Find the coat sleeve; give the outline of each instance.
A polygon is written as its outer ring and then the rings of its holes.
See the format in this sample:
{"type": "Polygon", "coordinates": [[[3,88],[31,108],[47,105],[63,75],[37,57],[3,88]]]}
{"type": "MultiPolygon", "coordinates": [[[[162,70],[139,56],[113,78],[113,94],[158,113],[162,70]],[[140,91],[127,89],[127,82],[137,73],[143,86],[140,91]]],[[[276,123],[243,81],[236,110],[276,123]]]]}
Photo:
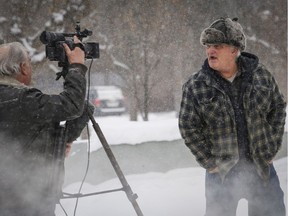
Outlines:
{"type": "Polygon", "coordinates": [[[197,112],[197,110],[195,107],[196,103],[197,103],[193,95],[192,91],[186,83],[183,87],[183,92],[180,110],[179,117],[179,127],[181,135],[186,145],[191,151],[194,155],[199,164],[206,169],[210,169],[216,167],[215,161],[211,153],[211,145],[207,142],[203,133],[203,123],[200,116],[197,112]]]}
{"type": "Polygon", "coordinates": [[[56,95],[50,95],[42,93],[40,90],[33,88],[24,91],[21,98],[21,108],[23,113],[27,113],[27,115],[22,117],[30,121],[53,122],[57,122],[69,120],[79,117],[83,113],[86,90],[86,81],[85,74],[87,69],[85,65],[79,64],[73,64],[69,66],[69,71],[65,78],[64,85],[64,90],[60,94],[56,95]]]}
{"type": "Polygon", "coordinates": [[[272,94],[271,98],[272,100],[270,104],[271,104],[270,110],[267,115],[266,117],[269,124],[273,128],[276,139],[277,139],[278,149],[279,150],[281,146],[284,132],[284,128],[286,115],[286,103],[283,95],[280,90],[276,81],[274,77],[271,74],[271,84],[272,94]]]}
{"type": "Polygon", "coordinates": [[[89,121],[89,117],[88,112],[92,113],[93,115],[94,109],[95,109],[93,105],[87,101],[86,100],[84,110],[81,116],[75,119],[67,121],[66,123],[67,131],[67,143],[70,143],[76,140],[80,135],[85,126],[87,125],[89,121]]]}

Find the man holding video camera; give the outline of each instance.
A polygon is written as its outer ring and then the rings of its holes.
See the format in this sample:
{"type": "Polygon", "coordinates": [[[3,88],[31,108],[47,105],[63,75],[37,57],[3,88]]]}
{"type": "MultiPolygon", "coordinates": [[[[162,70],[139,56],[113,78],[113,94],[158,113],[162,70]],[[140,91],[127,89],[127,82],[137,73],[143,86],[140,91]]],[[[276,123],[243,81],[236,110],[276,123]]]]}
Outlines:
{"type": "MultiPolygon", "coordinates": [[[[72,50],[65,44],[63,44],[69,63],[68,72],[64,79],[64,89],[59,95],[48,95],[35,88],[28,87],[31,81],[32,72],[30,59],[27,50],[19,42],[15,42],[0,45],[0,163],[0,211],[2,216],[54,216],[55,206],[61,195],[61,188],[63,180],[63,160],[65,152],[65,145],[74,141],[80,134],[82,130],[89,120],[85,107],[86,80],[85,75],[87,69],[84,64],[85,52],[78,47],[72,50]],[[64,126],[59,122],[66,122],[64,126]]],[[[81,43],[78,38],[74,35],[74,44],[81,43]]]]}

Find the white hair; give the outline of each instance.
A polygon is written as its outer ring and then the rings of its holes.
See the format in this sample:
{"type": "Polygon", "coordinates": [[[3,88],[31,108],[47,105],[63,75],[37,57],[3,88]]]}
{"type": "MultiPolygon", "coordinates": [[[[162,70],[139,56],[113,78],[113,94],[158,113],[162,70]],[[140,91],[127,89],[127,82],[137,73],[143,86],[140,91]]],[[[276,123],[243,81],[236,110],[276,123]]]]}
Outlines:
{"type": "Polygon", "coordinates": [[[28,59],[28,53],[24,46],[21,43],[17,42],[11,42],[13,43],[9,43],[0,45],[0,75],[4,75],[13,76],[19,73],[20,73],[20,64],[28,59]]]}
{"type": "Polygon", "coordinates": [[[237,49],[237,59],[241,54],[241,50],[239,49],[237,49]]]}

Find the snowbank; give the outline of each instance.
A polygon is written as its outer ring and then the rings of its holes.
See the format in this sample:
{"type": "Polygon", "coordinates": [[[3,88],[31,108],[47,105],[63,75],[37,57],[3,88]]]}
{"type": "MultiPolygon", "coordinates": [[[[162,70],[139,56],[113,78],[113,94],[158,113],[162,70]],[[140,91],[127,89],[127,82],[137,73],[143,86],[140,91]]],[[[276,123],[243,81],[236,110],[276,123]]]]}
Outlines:
{"type": "MultiPolygon", "coordinates": [[[[99,125],[109,145],[128,144],[133,145],[151,141],[170,141],[174,140],[181,139],[178,126],[178,120],[176,112],[169,112],[165,113],[154,113],[150,114],[149,121],[145,122],[140,120],[141,121],[134,122],[130,121],[128,115],[118,116],[96,117],[95,120],[99,125]]],[[[91,147],[91,151],[95,151],[102,147],[102,146],[90,123],[91,147]]],[[[288,132],[288,116],[286,116],[285,132],[288,132]]]]}
{"type": "MultiPolygon", "coordinates": [[[[128,144],[133,145],[151,141],[167,141],[176,140],[181,138],[178,127],[178,120],[175,112],[167,112],[169,113],[150,114],[149,121],[140,121],[134,122],[130,121],[128,115],[119,116],[96,117],[95,120],[99,125],[109,145],[128,144]]],[[[91,125],[90,124],[91,146],[91,151],[99,150],[102,146],[98,138],[91,125]]]]}

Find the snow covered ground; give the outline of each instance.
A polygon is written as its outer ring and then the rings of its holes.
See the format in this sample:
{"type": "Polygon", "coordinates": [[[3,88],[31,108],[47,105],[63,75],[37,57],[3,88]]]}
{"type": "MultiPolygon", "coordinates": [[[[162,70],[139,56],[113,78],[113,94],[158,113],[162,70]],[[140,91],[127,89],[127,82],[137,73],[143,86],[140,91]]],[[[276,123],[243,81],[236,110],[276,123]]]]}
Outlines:
{"type": "MultiPolygon", "coordinates": [[[[205,208],[204,185],[205,170],[199,167],[193,168],[174,169],[166,173],[149,173],[125,176],[132,189],[139,197],[137,201],[142,211],[145,216],[189,216],[193,215],[198,216],[204,215],[205,208]]],[[[124,143],[135,144],[140,144],[147,141],[174,140],[180,138],[177,121],[176,114],[172,113],[152,114],[149,122],[129,122],[128,116],[116,117],[106,117],[96,118],[107,140],[110,145],[116,145],[124,143]]],[[[83,216],[93,216],[97,215],[104,216],[136,216],[134,209],[124,192],[113,192],[113,193],[88,197],[79,199],[76,215],[83,216]]],[[[85,183],[81,193],[90,193],[100,191],[113,189],[122,187],[118,179],[116,178],[97,185],[92,185],[85,183]]],[[[279,176],[282,188],[285,194],[285,199],[287,202],[287,157],[282,159],[275,161],[275,167],[279,176]]],[[[75,199],[66,199],[61,202],[68,215],[73,215],[75,204],[75,199]]],[[[247,216],[247,201],[241,200],[238,205],[237,216],[247,216]]],[[[101,146],[96,135],[91,133],[91,151],[98,150],[101,146]]],[[[77,193],[81,183],[74,183],[64,188],[65,192],[73,193],[77,193]]],[[[63,210],[58,206],[56,212],[57,216],[65,216],[63,210]]]]}
{"type": "MultiPolygon", "coordinates": [[[[204,170],[201,168],[187,168],[172,170],[166,173],[150,173],[138,175],[125,176],[134,193],[136,193],[139,197],[137,201],[142,211],[145,216],[189,216],[193,215],[198,216],[204,215],[205,208],[204,185],[204,170]]],[[[85,198],[80,198],[76,214],[80,216],[136,216],[134,209],[124,192],[115,192],[109,194],[93,196],[85,198]]],[[[93,185],[85,184],[82,191],[85,194],[100,191],[113,189],[121,187],[118,179],[114,179],[95,186],[93,185]]],[[[287,158],[276,161],[275,165],[281,180],[282,188],[287,192],[287,158]]],[[[75,199],[71,199],[62,201],[63,206],[69,215],[73,215],[75,204],[75,199]]],[[[247,201],[241,200],[238,206],[237,216],[247,216],[247,201]]],[[[75,193],[78,191],[79,183],[75,183],[65,188],[65,192],[75,193]]],[[[57,209],[58,216],[64,215],[61,209],[57,209]]]]}
{"type": "MultiPolygon", "coordinates": [[[[129,144],[134,145],[139,144],[150,141],[167,141],[176,140],[181,138],[178,127],[178,120],[175,112],[168,112],[170,113],[150,114],[148,122],[141,121],[141,118],[139,116],[139,121],[135,122],[129,121],[128,115],[119,116],[95,117],[96,122],[98,123],[109,144],[110,145],[129,144]]],[[[95,151],[102,147],[102,146],[97,136],[91,128],[91,151],[95,151]]]]}

